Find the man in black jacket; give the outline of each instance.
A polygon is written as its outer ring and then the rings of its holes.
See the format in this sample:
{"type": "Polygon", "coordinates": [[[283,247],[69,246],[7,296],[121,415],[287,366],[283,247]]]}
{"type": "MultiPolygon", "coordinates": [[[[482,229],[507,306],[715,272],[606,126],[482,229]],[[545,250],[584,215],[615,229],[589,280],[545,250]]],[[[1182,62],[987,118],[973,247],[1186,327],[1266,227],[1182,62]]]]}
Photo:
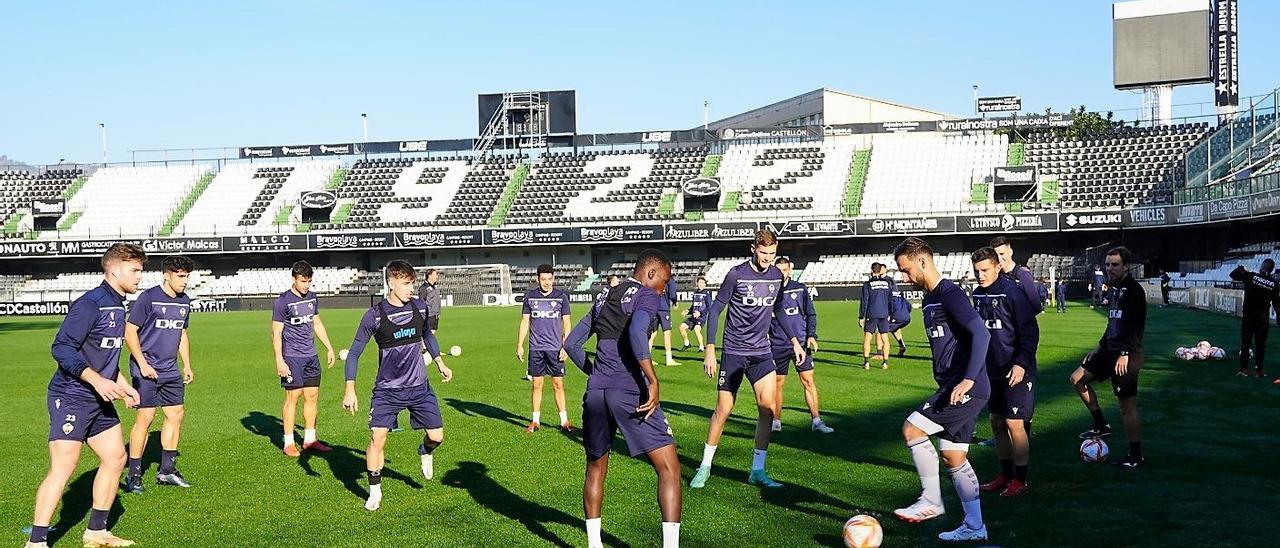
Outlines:
{"type": "Polygon", "coordinates": [[[1242,264],[1230,273],[1231,279],[1244,283],[1244,300],[1241,324],[1240,363],[1239,376],[1248,376],[1248,360],[1252,344],[1255,367],[1254,376],[1264,378],[1264,368],[1265,348],[1269,330],[1269,310],[1275,308],[1280,318],[1280,294],[1277,289],[1278,285],[1272,274],[1276,263],[1271,259],[1265,259],[1260,266],[1259,273],[1249,272],[1242,264]]]}
{"type": "Polygon", "coordinates": [[[1124,247],[1117,247],[1108,251],[1105,260],[1105,268],[1109,279],[1107,301],[1109,305],[1109,317],[1107,326],[1097,348],[1089,353],[1069,378],[1093,418],[1093,426],[1079,435],[1083,439],[1094,438],[1109,435],[1112,430],[1103,415],[1091,383],[1110,378],[1123,418],[1129,445],[1129,456],[1115,463],[1126,468],[1137,468],[1143,465],[1141,441],[1141,425],[1137,405],[1138,376],[1143,364],[1143,341],[1147,308],[1145,291],[1127,270],[1131,259],[1130,251],[1124,247]]]}

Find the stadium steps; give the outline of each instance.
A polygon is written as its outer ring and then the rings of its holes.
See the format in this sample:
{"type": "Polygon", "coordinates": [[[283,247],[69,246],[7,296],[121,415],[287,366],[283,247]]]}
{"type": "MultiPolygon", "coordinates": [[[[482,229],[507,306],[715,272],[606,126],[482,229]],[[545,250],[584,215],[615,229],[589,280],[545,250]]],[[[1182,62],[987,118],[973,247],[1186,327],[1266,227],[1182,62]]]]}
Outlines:
{"type": "Polygon", "coordinates": [[[347,168],[338,168],[331,176],[328,182],[325,186],[324,189],[328,191],[335,191],[341,186],[350,170],[347,168]]]}
{"type": "Polygon", "coordinates": [[[1040,202],[1046,204],[1054,204],[1058,203],[1060,194],[1059,187],[1059,182],[1056,180],[1041,181],[1040,202]]]}
{"type": "Polygon", "coordinates": [[[676,192],[664,192],[661,197],[660,202],[657,208],[657,214],[664,215],[669,215],[674,213],[674,208],[677,197],[676,192]]]}
{"type": "Polygon", "coordinates": [[[853,161],[850,168],[842,210],[846,217],[854,217],[860,213],[860,206],[863,195],[871,154],[871,149],[865,150],[855,150],[853,161]]]}
{"type": "Polygon", "coordinates": [[[285,225],[289,223],[289,217],[295,207],[292,205],[285,205],[279,210],[272,224],[276,226],[285,225]]]}
{"type": "Polygon", "coordinates": [[[355,205],[353,202],[347,202],[339,205],[332,216],[331,223],[338,225],[344,224],[348,218],[355,205]]]}
{"type": "Polygon", "coordinates": [[[740,191],[733,191],[726,194],[724,201],[720,208],[720,212],[732,212],[737,210],[740,201],[741,193],[740,191]]]}
{"type": "Polygon", "coordinates": [[[705,158],[700,175],[703,177],[713,177],[717,175],[723,156],[721,155],[709,155],[705,158]]]}
{"type": "Polygon", "coordinates": [[[700,211],[693,212],[686,212],[684,216],[685,220],[694,222],[698,221],[702,221],[704,217],[704,213],[700,211]]]}
{"type": "Polygon", "coordinates": [[[530,168],[529,164],[521,163],[516,168],[508,184],[500,198],[487,225],[489,227],[498,227],[504,225],[506,216],[514,202],[528,174],[530,168]]]}
{"type": "Polygon", "coordinates": [[[986,183],[973,183],[971,187],[971,192],[970,203],[975,204],[986,204],[989,200],[989,185],[986,183]]]}
{"type": "Polygon", "coordinates": [[[58,225],[58,230],[65,231],[71,228],[79,219],[83,215],[83,211],[72,211],[67,214],[58,225]]]}
{"type": "Polygon", "coordinates": [[[196,201],[208,187],[211,183],[216,174],[210,172],[202,176],[193,187],[189,194],[184,198],[170,215],[159,230],[158,235],[163,237],[170,236],[181,221],[194,205],[196,201]]]}
{"type": "Polygon", "coordinates": [[[22,212],[15,212],[6,223],[3,228],[3,234],[16,234],[22,220],[26,215],[22,212]]]}
{"type": "Polygon", "coordinates": [[[62,198],[67,201],[70,201],[84,186],[87,182],[87,177],[78,177],[70,183],[66,189],[64,190],[62,198]]]}
{"type": "Polygon", "coordinates": [[[1025,162],[1025,143],[1010,143],[1008,150],[1007,165],[1012,166],[1022,166],[1025,162]]]}
{"type": "Polygon", "coordinates": [[[600,278],[600,274],[590,274],[575,288],[575,291],[580,292],[590,291],[595,284],[600,278]]]}

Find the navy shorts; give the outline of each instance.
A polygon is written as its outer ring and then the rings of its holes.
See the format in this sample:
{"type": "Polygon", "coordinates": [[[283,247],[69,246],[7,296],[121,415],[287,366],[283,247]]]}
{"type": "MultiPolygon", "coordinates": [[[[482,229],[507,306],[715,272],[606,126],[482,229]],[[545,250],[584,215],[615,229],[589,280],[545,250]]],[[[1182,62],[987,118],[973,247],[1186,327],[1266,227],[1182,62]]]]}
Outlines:
{"type": "Polygon", "coordinates": [[[1115,376],[1115,364],[1119,356],[1119,351],[1103,349],[1096,352],[1091,360],[1083,364],[1084,369],[1098,380],[1111,379],[1114,393],[1118,398],[1136,397],[1138,388],[1138,377],[1144,361],[1142,353],[1130,353],[1126,374],[1122,376],[1115,376]]]}
{"type": "Polygon", "coordinates": [[[136,377],[132,379],[133,388],[138,391],[140,398],[138,408],[151,408],[184,405],[185,385],[181,377],[162,377],[156,380],[144,377],[136,377]]]}
{"type": "Polygon", "coordinates": [[[864,324],[864,332],[873,334],[882,333],[890,333],[890,328],[888,318],[866,318],[864,324]]]}
{"type": "Polygon", "coordinates": [[[950,442],[966,444],[972,441],[977,419],[987,404],[987,398],[975,398],[971,397],[966,401],[958,405],[950,405],[951,390],[951,387],[939,389],[914,411],[943,429],[939,432],[927,432],[950,442]]]}
{"type": "Polygon", "coordinates": [[[669,331],[672,329],[671,312],[668,310],[659,310],[657,313],[653,323],[655,330],[660,327],[662,331],[669,331]]]}
{"type": "Polygon", "coordinates": [[[888,332],[891,333],[896,332],[904,328],[911,323],[909,319],[907,321],[899,323],[898,322],[890,321],[888,327],[889,327],[888,332]]]}
{"type": "Polygon", "coordinates": [[[286,389],[297,389],[307,387],[320,387],[322,372],[318,356],[306,357],[291,357],[285,356],[284,360],[290,371],[290,375],[286,377],[281,377],[280,386],[286,389]]]}
{"type": "Polygon", "coordinates": [[[559,351],[539,351],[531,351],[528,358],[528,375],[535,377],[549,376],[554,377],[564,377],[565,373],[565,363],[560,360],[559,351]]]}
{"type": "MultiPolygon", "coordinates": [[[[791,364],[796,360],[792,347],[775,347],[772,351],[772,356],[776,366],[776,374],[784,376],[788,374],[790,369],[791,364]]],[[[804,362],[796,364],[796,368],[797,372],[813,371],[814,367],[813,357],[811,353],[807,352],[804,362]]]]}
{"type": "Polygon", "coordinates": [[[116,408],[112,404],[95,399],[90,400],[48,394],[47,405],[50,421],[48,441],[59,441],[63,440],[83,442],[116,426],[121,424],[116,408]]]}
{"type": "Polygon", "coordinates": [[[428,383],[419,386],[402,388],[374,388],[370,402],[369,427],[392,429],[398,427],[398,415],[401,411],[409,410],[410,425],[415,430],[444,428],[436,396],[428,383]]]}
{"type": "Polygon", "coordinates": [[[748,356],[724,354],[718,378],[718,389],[736,394],[741,385],[744,375],[752,385],[771,373],[775,373],[777,367],[774,362],[773,357],[770,353],[748,356]]]}
{"type": "Polygon", "coordinates": [[[1032,420],[1034,413],[1034,406],[1035,400],[1033,388],[1035,379],[1033,375],[1025,375],[1021,383],[1009,387],[1006,377],[990,378],[992,393],[988,405],[988,409],[991,414],[1000,415],[1012,420],[1032,420]]]}
{"type": "Polygon", "coordinates": [[[437,314],[437,316],[429,316],[427,319],[427,328],[433,332],[439,330],[439,322],[440,318],[437,314]]]}
{"type": "Polygon", "coordinates": [[[633,390],[616,388],[588,389],[583,396],[583,443],[588,459],[594,461],[608,454],[617,431],[621,430],[631,456],[635,457],[675,443],[669,424],[660,406],[646,421],[643,413],[637,413],[636,408],[640,405],[641,395],[633,390]]]}
{"type": "Polygon", "coordinates": [[[701,317],[695,318],[691,312],[685,319],[683,323],[690,328],[694,328],[703,325],[703,318],[701,317]]]}

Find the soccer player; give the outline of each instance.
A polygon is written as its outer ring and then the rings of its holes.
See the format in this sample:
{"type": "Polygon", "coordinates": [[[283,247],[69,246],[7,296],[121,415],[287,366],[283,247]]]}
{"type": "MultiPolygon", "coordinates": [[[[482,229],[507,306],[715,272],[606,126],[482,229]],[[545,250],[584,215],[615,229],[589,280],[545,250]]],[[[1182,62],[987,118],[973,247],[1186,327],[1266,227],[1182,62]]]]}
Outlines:
{"type": "Polygon", "coordinates": [[[782,304],[780,314],[775,314],[771,323],[770,334],[771,350],[776,367],[777,394],[774,401],[772,431],[781,431],[782,425],[780,418],[783,405],[784,385],[794,356],[787,331],[805,337],[805,345],[809,352],[805,360],[796,362],[796,370],[802,382],[805,401],[811,416],[811,430],[827,434],[835,430],[824,423],[819,412],[819,395],[814,376],[814,365],[812,353],[817,351],[817,315],[807,286],[792,279],[792,263],[789,258],[783,257],[775,260],[775,265],[783,275],[782,304]],[[783,330],[782,322],[790,323],[790,330],[783,330]]]}
{"type": "Polygon", "coordinates": [[[911,311],[912,307],[909,301],[901,293],[895,289],[892,293],[890,304],[889,331],[895,339],[898,345],[898,351],[897,355],[901,357],[906,355],[906,347],[902,331],[911,321],[911,311]]]}
{"type": "Polygon", "coordinates": [[[876,345],[882,369],[888,369],[887,357],[889,324],[889,303],[894,287],[893,281],[883,274],[887,271],[883,265],[877,262],[872,264],[871,275],[863,286],[859,312],[860,326],[864,329],[863,348],[863,370],[869,370],[870,351],[873,335],[876,340],[876,345]]]}
{"type": "Polygon", "coordinates": [[[589,376],[583,400],[583,443],[587,461],[583,492],[584,513],[589,548],[603,548],[601,525],[604,488],[611,446],[616,432],[621,431],[632,457],[647,455],[658,476],[658,498],[662,522],[663,548],[678,548],[681,510],[680,467],[673,435],[659,403],[659,385],[653,365],[648,340],[664,289],[671,276],[671,264],[665,255],[653,248],[640,252],[632,277],[600,295],[589,312],[574,329],[566,345],[568,356],[589,376]],[[597,339],[595,364],[587,360],[583,346],[594,333],[597,339]]]}
{"type": "Polygon", "coordinates": [[[67,483],[77,466],[83,444],[87,444],[100,461],[93,485],[88,526],[82,538],[85,547],[132,546],[134,542],[117,537],[107,529],[107,520],[118,491],[118,480],[125,466],[126,456],[118,414],[112,402],[122,399],[129,408],[138,406],[139,394],[124,379],[118,365],[125,329],[125,295],[137,292],[146,255],[142,248],[134,244],[115,243],[106,251],[101,261],[105,279],[101,284],[74,301],[52,344],[52,355],[58,366],[48,385],[47,402],[50,423],[49,436],[50,469],[37,491],[32,526],[27,548],[46,547],[51,520],[67,483]]]}
{"type": "Polygon", "coordinates": [[[1056,284],[1055,291],[1055,295],[1057,311],[1059,313],[1065,313],[1067,308],[1067,281],[1064,279],[1059,279],[1056,284]]]}
{"type": "Polygon", "coordinates": [[[699,276],[696,282],[697,290],[692,294],[690,307],[683,312],[686,318],[680,325],[680,331],[683,341],[683,350],[689,350],[690,342],[688,335],[689,331],[692,328],[698,341],[698,351],[704,351],[705,341],[703,334],[704,315],[708,308],[710,301],[714,299],[714,295],[706,288],[707,283],[705,277],[699,276]]]}
{"type": "Polygon", "coordinates": [[[1257,273],[1250,272],[1241,264],[1229,274],[1232,279],[1243,283],[1245,292],[1241,325],[1241,338],[1239,359],[1240,367],[1238,376],[1248,376],[1248,360],[1251,346],[1255,363],[1255,377],[1264,378],[1264,360],[1269,328],[1268,310],[1273,309],[1280,315],[1280,296],[1277,289],[1278,285],[1273,275],[1275,264],[1270,258],[1263,260],[1257,273]]]}
{"type": "MultiPolygon", "coordinates": [[[[661,327],[666,355],[666,366],[677,366],[680,364],[674,361],[672,354],[672,333],[671,310],[678,302],[678,292],[675,279],[670,279],[666,285],[665,294],[660,306],[657,317],[655,320],[661,327]]],[[[656,330],[650,337],[649,342],[651,349],[656,335],[656,330]]]]}
{"type": "Polygon", "coordinates": [[[991,391],[988,409],[1001,470],[994,480],[981,486],[981,492],[999,492],[1002,497],[1016,497],[1026,493],[1029,456],[1029,427],[1034,411],[1034,396],[1033,387],[1036,374],[1036,355],[1039,339],[1039,331],[1033,306],[1010,280],[1001,274],[1000,260],[993,248],[980,248],[972,254],[973,268],[979,284],[972,297],[974,306],[985,323],[990,336],[986,364],[991,391]]]}
{"type": "Polygon", "coordinates": [[[1094,309],[1097,306],[1101,306],[1104,299],[1104,293],[1106,289],[1106,275],[1101,266],[1096,264],[1092,266],[1093,271],[1091,283],[1089,285],[1089,289],[1091,293],[1092,301],[1091,299],[1090,309],[1094,309]]]}
{"type": "Polygon", "coordinates": [[[1120,407],[1129,444],[1129,455],[1114,464],[1127,468],[1138,468],[1144,464],[1141,443],[1141,425],[1137,404],[1138,377],[1143,363],[1143,341],[1147,308],[1144,288],[1127,272],[1131,256],[1127,247],[1117,247],[1107,251],[1105,264],[1109,277],[1110,294],[1106,297],[1110,304],[1109,321],[1096,349],[1088,353],[1070,377],[1071,381],[1093,418],[1093,427],[1080,434],[1081,440],[1109,435],[1112,430],[1102,414],[1092,383],[1110,378],[1120,407]]]}
{"type": "Polygon", "coordinates": [[[314,341],[317,336],[327,351],[327,367],[332,367],[337,359],[324,324],[320,317],[320,306],[316,294],[310,290],[314,271],[307,261],[296,261],[291,268],[292,284],[290,289],[279,296],[274,303],[271,327],[277,374],[285,394],[282,412],[284,455],[297,458],[301,454],[295,443],[294,431],[297,405],[300,395],[303,400],[304,438],[302,449],[327,453],[331,449],[316,438],[316,423],[318,412],[318,394],[322,373],[314,341]]]}
{"type": "Polygon", "coordinates": [[[939,534],[940,539],[946,541],[985,540],[988,533],[982,518],[978,479],[967,458],[968,446],[972,439],[976,420],[990,395],[990,385],[985,366],[990,336],[982,319],[971,305],[963,291],[949,280],[943,279],[934,262],[931,248],[922,239],[911,237],[899,244],[893,254],[905,280],[926,291],[922,308],[925,332],[930,341],[934,376],[939,388],[905,420],[902,431],[921,480],[922,494],[912,506],[895,510],[895,515],[905,521],[918,522],[939,517],[945,513],[940,490],[938,454],[929,436],[939,435],[941,451],[964,509],[965,519],[957,529],[939,534]]]}
{"type": "Polygon", "coordinates": [[[1040,292],[1036,279],[1029,268],[1018,265],[1014,258],[1014,251],[1010,240],[1003,236],[996,236],[990,241],[990,245],[999,255],[1003,273],[1013,281],[1016,287],[1026,295],[1028,301],[1032,303],[1036,314],[1042,313],[1044,307],[1043,302],[1040,298],[1040,292]]]}
{"type": "Polygon", "coordinates": [[[357,329],[345,363],[346,388],[342,406],[353,415],[359,408],[355,385],[360,356],[371,338],[378,347],[378,369],[370,400],[369,425],[371,436],[366,455],[366,466],[369,485],[369,496],[365,504],[367,510],[374,511],[379,508],[383,497],[381,485],[385,443],[389,431],[397,426],[397,414],[408,409],[412,428],[426,431],[418,450],[422,473],[427,481],[434,477],[433,453],[444,440],[443,423],[436,396],[428,380],[425,359],[419,347],[424,345],[435,361],[444,383],[451,380],[452,372],[444,363],[436,340],[427,327],[428,303],[412,296],[417,276],[412,264],[402,260],[392,260],[385,267],[388,296],[374,305],[364,314],[357,329]]]}
{"type": "Polygon", "coordinates": [[[540,429],[542,395],[545,376],[550,376],[562,430],[571,433],[574,429],[568,418],[563,380],[565,369],[563,344],[571,328],[570,298],[567,293],[554,287],[554,270],[551,264],[543,264],[537,267],[537,287],[530,290],[525,294],[516,350],[517,359],[525,363],[525,341],[529,338],[529,351],[527,363],[527,374],[532,380],[531,402],[532,406],[532,418],[525,432],[532,433],[540,429]]]}
{"type": "Polygon", "coordinates": [[[142,493],[143,457],[151,425],[159,407],[164,415],[164,422],[161,432],[161,462],[156,478],[156,484],[191,487],[176,467],[177,448],[184,414],[185,385],[194,380],[187,329],[189,324],[190,300],[185,291],[194,263],[189,257],[169,256],[162,263],[163,283],[143,292],[131,306],[125,328],[125,342],[130,353],[130,376],[140,398],[136,420],[131,430],[128,448],[128,471],[125,490],[130,493],[142,493]],[[177,368],[180,357],[183,364],[181,371],[177,368]]]}
{"type": "Polygon", "coordinates": [[[1040,306],[1042,311],[1049,306],[1051,301],[1050,296],[1050,291],[1047,280],[1042,278],[1037,281],[1036,285],[1040,306]]]}
{"type": "MultiPolygon", "coordinates": [[[[710,475],[712,462],[726,422],[735,404],[737,392],[745,376],[755,392],[758,415],[752,464],[748,484],[777,489],[783,485],[771,479],[765,471],[776,393],[776,370],[769,335],[773,316],[778,313],[782,302],[778,297],[783,281],[782,273],[773,264],[779,244],[776,235],[768,230],[757,230],[754,235],[751,259],[732,268],[727,274],[707,312],[707,343],[705,347],[704,371],[709,377],[718,378],[717,404],[710,420],[702,461],[690,483],[692,488],[703,488],[710,475]],[[718,368],[715,344],[719,314],[727,308],[724,337],[724,368],[718,368]]],[[[788,322],[781,325],[789,339],[797,362],[804,362],[807,356],[799,340],[788,322]]]]}
{"type": "Polygon", "coordinates": [[[437,286],[440,276],[440,272],[436,269],[432,268],[426,270],[425,277],[425,281],[419,289],[419,297],[428,304],[428,314],[427,319],[428,327],[434,336],[438,332],[441,309],[441,293],[437,286]]]}
{"type": "Polygon", "coordinates": [[[1166,308],[1169,304],[1169,295],[1171,288],[1171,279],[1167,272],[1162,269],[1159,270],[1160,287],[1162,298],[1161,308],[1166,308]]]}

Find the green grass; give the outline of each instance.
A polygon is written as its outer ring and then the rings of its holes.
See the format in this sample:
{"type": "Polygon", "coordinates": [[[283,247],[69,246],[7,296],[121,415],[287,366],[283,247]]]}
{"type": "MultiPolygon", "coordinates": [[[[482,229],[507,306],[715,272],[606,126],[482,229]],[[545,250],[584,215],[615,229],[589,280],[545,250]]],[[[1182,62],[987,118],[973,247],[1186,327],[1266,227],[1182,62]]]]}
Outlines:
{"type": "MultiPolygon", "coordinates": [[[[320,435],[336,452],[290,460],[279,453],[281,392],[274,377],[266,311],[199,315],[190,330],[196,380],[188,389],[188,412],[181,443],[181,469],[195,487],[187,491],[148,485],[145,495],[121,495],[114,532],[148,546],[280,546],[282,539],[296,546],[584,546],[580,497],[584,460],[578,439],[551,428],[526,436],[529,388],[512,353],[519,309],[447,308],[439,335],[444,346],[461,345],[465,354],[448,360],[456,379],[444,385],[431,373],[446,425],[446,441],[437,453],[435,481],[420,478],[415,450],[421,436],[410,431],[390,435],[382,510],[372,514],[363,511],[365,422],[375,357],[366,352],[359,378],[360,411],[353,417],[340,410],[342,365],[326,370],[321,396],[320,435]]],[[[1274,406],[1280,386],[1233,377],[1233,362],[1171,362],[1172,348],[1205,339],[1232,349],[1238,323],[1228,318],[1197,311],[1151,309],[1141,393],[1149,468],[1133,471],[1079,462],[1077,433],[1088,425],[1088,416],[1065,380],[1103,328],[1102,314],[1074,305],[1067,315],[1044,314],[1030,495],[1013,501],[984,496],[984,510],[993,544],[1008,546],[1269,546],[1271,495],[1280,491],[1274,460],[1280,441],[1274,406]]],[[[841,524],[851,515],[870,512],[885,526],[885,546],[936,545],[935,535],[960,521],[960,506],[947,478],[942,481],[948,515],[919,526],[899,523],[890,512],[915,500],[920,486],[899,432],[903,418],[934,389],[918,314],[908,329],[909,357],[893,360],[888,371],[855,368],[853,303],[820,303],[822,347],[817,359],[824,417],[837,431],[828,437],[808,432],[799,382],[788,382],[784,431],[773,437],[768,468],[787,487],[768,493],[746,485],[754,417],[748,391],[729,422],[708,487],[683,491],[683,545],[723,547],[729,538],[744,546],[838,546],[841,524]]],[[[47,467],[45,385],[53,368],[48,348],[61,317],[9,318],[0,319],[8,355],[0,396],[9,405],[0,418],[0,445],[7,472],[0,476],[0,516],[15,546],[30,518],[34,492],[47,467]]],[[[622,545],[657,546],[659,537],[654,475],[647,462],[627,457],[619,439],[609,470],[603,528],[622,545]]],[[[659,369],[664,407],[674,430],[686,483],[700,456],[715,392],[693,353],[679,352],[683,366],[659,369]]],[[[85,526],[94,459],[86,450],[56,523],[67,536],[58,545],[72,545],[85,526]]],[[[326,310],[324,316],[336,349],[348,347],[361,310],[326,310]]],[[[578,423],[585,377],[573,370],[566,381],[571,418],[578,423]]],[[[970,457],[981,479],[989,479],[998,467],[992,450],[975,446],[970,457]]],[[[1120,421],[1113,398],[1102,389],[1104,409],[1117,429],[1120,421]]],[[[157,436],[148,447],[148,483],[157,466],[157,436]]],[[[548,387],[542,411],[554,424],[555,407],[548,387]]],[[[1110,436],[1113,454],[1124,453],[1124,435],[1110,436]]],[[[121,410],[127,427],[135,413],[121,410]]]]}

